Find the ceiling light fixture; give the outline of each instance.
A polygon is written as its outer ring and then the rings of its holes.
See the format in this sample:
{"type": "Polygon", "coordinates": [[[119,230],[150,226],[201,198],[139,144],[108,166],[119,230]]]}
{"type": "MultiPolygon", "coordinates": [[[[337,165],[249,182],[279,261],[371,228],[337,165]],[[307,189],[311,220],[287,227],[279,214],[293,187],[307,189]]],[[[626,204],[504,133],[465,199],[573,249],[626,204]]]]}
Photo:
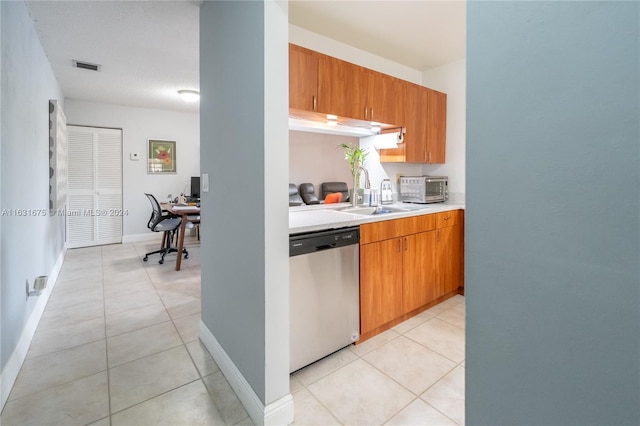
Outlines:
{"type": "Polygon", "coordinates": [[[192,102],[197,102],[200,98],[200,96],[199,91],[193,90],[178,90],[177,92],[185,102],[194,103],[192,102]]]}

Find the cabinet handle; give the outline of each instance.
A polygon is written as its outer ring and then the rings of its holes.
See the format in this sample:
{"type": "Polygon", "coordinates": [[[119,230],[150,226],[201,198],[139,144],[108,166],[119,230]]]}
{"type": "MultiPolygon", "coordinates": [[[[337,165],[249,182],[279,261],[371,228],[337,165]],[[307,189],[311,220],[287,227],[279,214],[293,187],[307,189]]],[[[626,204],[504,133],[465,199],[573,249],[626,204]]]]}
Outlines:
{"type": "Polygon", "coordinates": [[[372,107],[371,109],[370,118],[372,122],[374,119],[374,111],[372,107]]]}
{"type": "Polygon", "coordinates": [[[401,246],[401,241],[402,240],[398,239],[398,252],[401,252],[402,251],[401,246]]]}
{"type": "Polygon", "coordinates": [[[427,153],[428,152],[424,151],[424,160],[427,161],[427,153]]]}
{"type": "Polygon", "coordinates": [[[431,162],[431,152],[429,152],[428,155],[428,161],[431,162]]]}
{"type": "Polygon", "coordinates": [[[367,110],[368,110],[366,106],[364,109],[364,118],[367,119],[367,110]]]}
{"type": "Polygon", "coordinates": [[[313,111],[316,111],[317,109],[317,101],[316,96],[313,96],[313,111]]]}
{"type": "Polygon", "coordinates": [[[405,248],[404,251],[407,251],[408,249],[408,240],[405,236],[404,241],[405,248]]]}

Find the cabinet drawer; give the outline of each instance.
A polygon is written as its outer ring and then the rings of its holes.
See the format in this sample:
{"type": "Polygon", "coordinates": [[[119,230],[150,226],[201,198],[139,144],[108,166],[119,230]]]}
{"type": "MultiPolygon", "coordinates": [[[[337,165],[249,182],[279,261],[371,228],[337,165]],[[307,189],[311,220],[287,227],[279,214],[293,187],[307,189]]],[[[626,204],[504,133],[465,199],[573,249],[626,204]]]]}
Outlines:
{"type": "Polygon", "coordinates": [[[360,244],[365,244],[413,234],[433,230],[436,228],[436,219],[434,214],[427,214],[429,215],[413,216],[413,217],[382,221],[373,223],[362,224],[360,228],[360,244]]]}
{"type": "Polygon", "coordinates": [[[378,241],[381,241],[399,236],[400,230],[399,220],[387,220],[378,222],[363,224],[360,227],[360,244],[366,244],[378,241]]]}
{"type": "Polygon", "coordinates": [[[399,223],[400,236],[409,235],[432,230],[436,229],[436,219],[434,214],[430,214],[426,215],[415,216],[401,219],[398,219],[399,223]]]}
{"type": "Polygon", "coordinates": [[[441,228],[456,225],[462,223],[462,216],[460,210],[453,210],[455,211],[442,212],[436,214],[437,228],[441,228]]]}

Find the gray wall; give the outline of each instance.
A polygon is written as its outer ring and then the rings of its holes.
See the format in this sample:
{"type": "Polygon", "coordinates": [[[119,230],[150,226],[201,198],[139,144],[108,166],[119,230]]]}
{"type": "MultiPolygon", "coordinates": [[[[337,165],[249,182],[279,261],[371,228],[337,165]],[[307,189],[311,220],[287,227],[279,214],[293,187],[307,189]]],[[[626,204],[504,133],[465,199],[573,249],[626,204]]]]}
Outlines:
{"type": "Polygon", "coordinates": [[[467,159],[466,262],[467,319],[466,414],[467,424],[638,424],[640,420],[640,358],[639,229],[640,2],[469,2],[467,10],[467,159]]]}
{"type": "MultiPolygon", "coordinates": [[[[1,99],[2,99],[2,83],[4,74],[2,65],[3,64],[1,51],[2,41],[2,6],[0,3],[0,211],[3,207],[1,194],[2,190],[2,117],[3,111],[1,99]]],[[[0,316],[0,372],[2,372],[2,366],[3,364],[1,360],[2,356],[2,324],[1,313],[0,316]]],[[[0,242],[0,281],[2,276],[2,245],[0,242]]],[[[3,395],[2,387],[0,384],[0,405],[3,405],[2,401],[6,401],[3,395]]],[[[2,291],[1,280],[0,283],[0,310],[2,306],[2,291]]],[[[0,235],[2,235],[2,221],[0,218],[0,235]]],[[[0,374],[0,378],[3,376],[0,374]]]]}
{"type": "Polygon", "coordinates": [[[201,194],[202,219],[206,226],[202,226],[202,321],[210,330],[263,402],[265,398],[265,291],[264,146],[264,15],[262,2],[203,2],[200,13],[201,172],[210,174],[210,192],[201,194]]]}
{"type": "Polygon", "coordinates": [[[39,39],[23,2],[1,2],[2,13],[1,18],[2,89],[1,110],[1,205],[3,209],[30,209],[46,212],[46,215],[18,216],[11,214],[1,215],[1,285],[2,367],[4,367],[15,347],[37,299],[32,297],[26,302],[25,280],[32,282],[37,275],[49,275],[62,251],[64,242],[64,219],[60,217],[49,217],[48,204],[48,99],[63,101],[62,93],[40,44],[39,39]]]}

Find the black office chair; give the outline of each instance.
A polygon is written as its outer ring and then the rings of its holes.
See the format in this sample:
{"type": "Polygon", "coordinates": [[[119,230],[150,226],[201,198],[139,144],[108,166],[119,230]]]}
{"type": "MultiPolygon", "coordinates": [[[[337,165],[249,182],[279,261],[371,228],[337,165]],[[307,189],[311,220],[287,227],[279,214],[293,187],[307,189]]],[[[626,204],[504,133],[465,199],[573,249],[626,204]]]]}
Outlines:
{"type": "Polygon", "coordinates": [[[304,204],[304,202],[299,193],[297,186],[293,183],[289,183],[289,206],[299,206],[304,204]]]}
{"type": "Polygon", "coordinates": [[[349,202],[349,191],[346,182],[323,182],[321,185],[320,195],[320,199],[324,200],[328,194],[332,193],[336,193],[338,192],[342,193],[342,197],[341,202],[349,202]]]}
{"type": "Polygon", "coordinates": [[[299,187],[299,192],[305,204],[309,205],[312,204],[318,204],[321,202],[316,195],[314,185],[311,183],[302,183],[299,187]]]}
{"type": "MultiPolygon", "coordinates": [[[[163,237],[161,249],[146,254],[142,261],[148,261],[148,256],[154,254],[162,254],[159,264],[164,264],[164,258],[168,253],[178,252],[177,248],[171,246],[171,242],[175,233],[178,232],[181,222],[181,218],[177,216],[169,214],[163,215],[160,205],[156,199],[152,194],[145,193],[152,206],[152,213],[147,226],[152,232],[163,232],[163,237]]],[[[188,258],[188,251],[184,247],[183,249],[184,259],[188,258]]]]}

